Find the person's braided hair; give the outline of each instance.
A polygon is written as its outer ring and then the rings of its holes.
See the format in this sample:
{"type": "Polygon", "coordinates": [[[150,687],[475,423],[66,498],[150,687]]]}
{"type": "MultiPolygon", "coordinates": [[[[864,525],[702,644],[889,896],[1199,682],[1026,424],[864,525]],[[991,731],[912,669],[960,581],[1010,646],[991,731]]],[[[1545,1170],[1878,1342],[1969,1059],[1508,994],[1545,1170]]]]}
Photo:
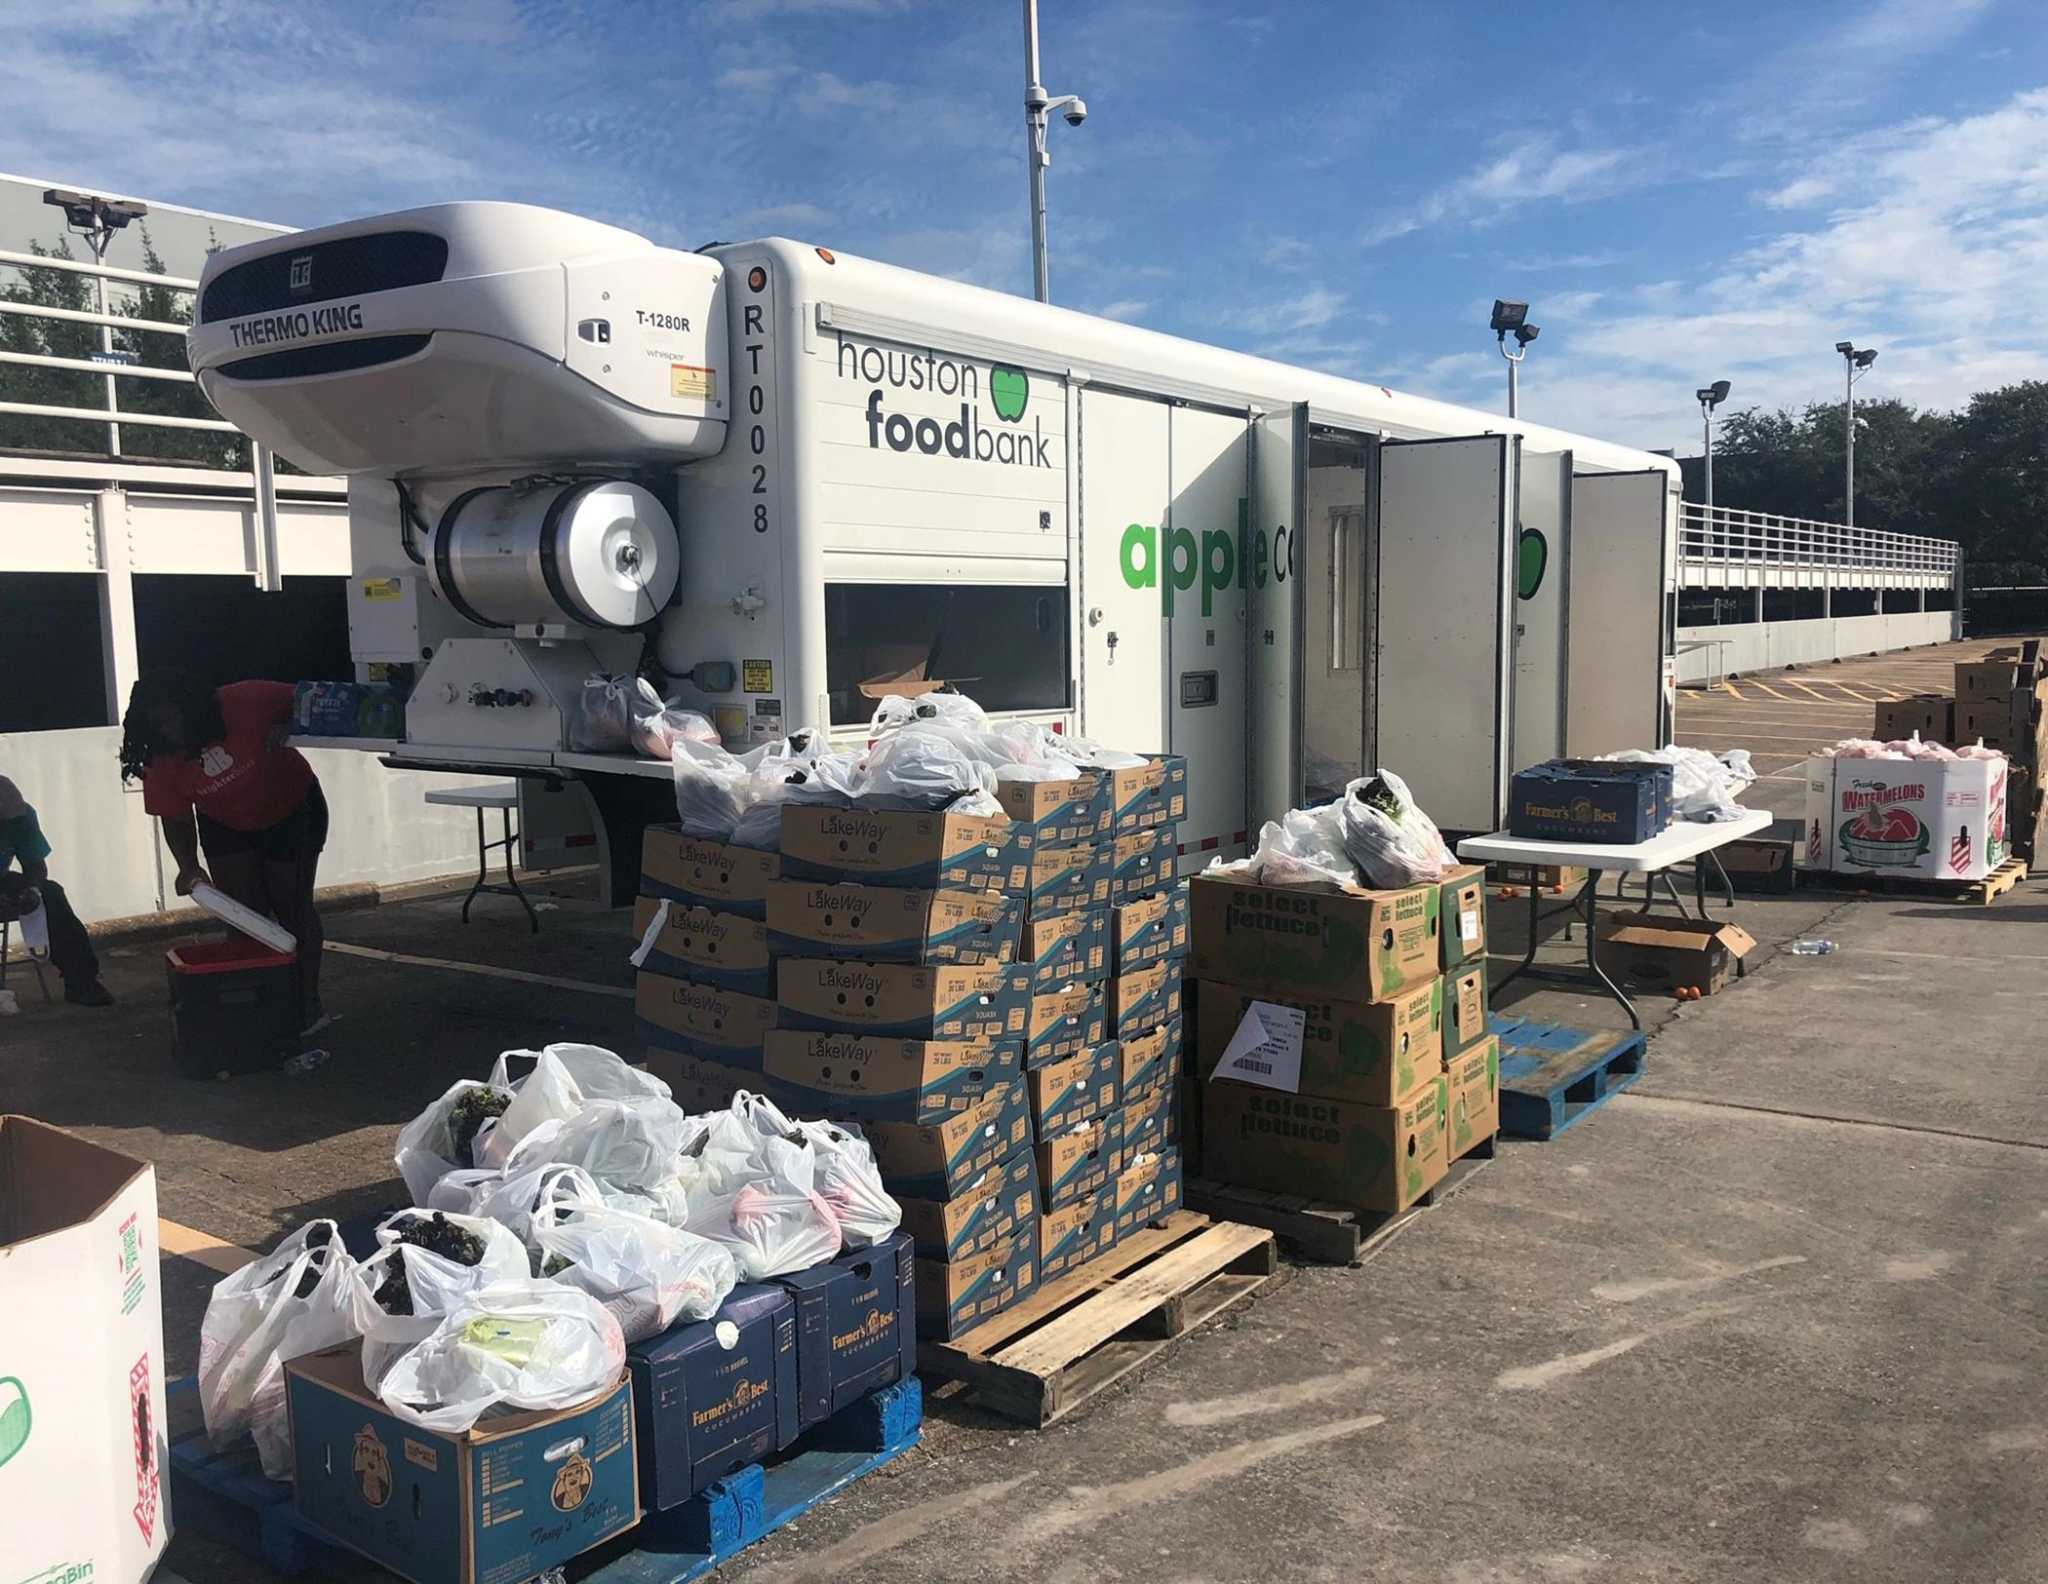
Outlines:
{"type": "Polygon", "coordinates": [[[196,758],[201,748],[224,739],[226,730],[215,689],[194,673],[168,668],[142,675],[133,686],[122,722],[123,734],[119,752],[123,781],[140,779],[153,758],[172,752],[196,758]],[[153,717],[166,702],[174,706],[182,723],[182,741],[175,745],[155,740],[153,717]]]}

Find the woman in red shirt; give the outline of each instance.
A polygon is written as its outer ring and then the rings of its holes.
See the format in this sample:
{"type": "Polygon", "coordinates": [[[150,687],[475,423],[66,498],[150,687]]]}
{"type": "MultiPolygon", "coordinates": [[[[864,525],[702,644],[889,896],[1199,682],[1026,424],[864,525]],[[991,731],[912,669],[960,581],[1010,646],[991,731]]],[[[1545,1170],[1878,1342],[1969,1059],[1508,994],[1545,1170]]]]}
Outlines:
{"type": "Polygon", "coordinates": [[[141,779],[145,812],[160,819],[166,843],[177,861],[176,893],[186,897],[196,883],[209,882],[236,901],[272,916],[296,936],[306,1033],[328,1022],[318,995],[323,933],[313,899],[318,860],[328,831],[328,810],[319,783],[305,758],[286,744],[296,690],[289,684],[250,680],[213,689],[188,673],[164,669],[141,677],[130,692],[120,752],[124,780],[141,779]],[[208,868],[199,866],[202,845],[208,868]]]}

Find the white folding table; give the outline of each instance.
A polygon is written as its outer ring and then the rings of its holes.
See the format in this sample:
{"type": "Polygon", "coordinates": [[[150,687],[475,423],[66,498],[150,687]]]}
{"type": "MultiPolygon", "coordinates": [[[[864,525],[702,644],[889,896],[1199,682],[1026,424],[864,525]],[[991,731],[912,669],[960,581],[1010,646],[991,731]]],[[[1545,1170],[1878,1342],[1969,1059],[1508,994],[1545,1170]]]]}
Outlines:
{"type": "Polygon", "coordinates": [[[479,873],[463,903],[460,918],[467,924],[470,908],[478,894],[486,892],[515,897],[525,910],[532,932],[538,934],[537,912],[516,879],[513,863],[518,837],[511,824],[519,799],[518,783],[510,781],[471,787],[434,789],[423,794],[427,804],[473,808],[476,812],[479,873]],[[489,881],[489,853],[503,848],[506,882],[501,884],[489,881]],[[484,811],[495,808],[501,814],[501,840],[487,840],[484,811]]]}
{"type": "Polygon", "coordinates": [[[1627,845],[1566,842],[1514,836],[1504,831],[1459,841],[1457,855],[1468,862],[1585,867],[1588,879],[1566,908],[1584,920],[1588,972],[1534,967],[1542,915],[1539,887],[1530,885],[1529,941],[1524,960],[1494,988],[1499,990],[1523,975],[1596,983],[1621,1005],[1639,1031],[1643,1024],[1632,1002],[1607,975],[1597,961],[1597,889],[1603,873],[1661,875],[1675,864],[1694,859],[1695,898],[1702,921],[1706,920],[1704,865],[1715,849],[1769,828],[1775,817],[1769,810],[1744,810],[1737,820],[1711,823],[1676,822],[1648,841],[1627,845]]]}

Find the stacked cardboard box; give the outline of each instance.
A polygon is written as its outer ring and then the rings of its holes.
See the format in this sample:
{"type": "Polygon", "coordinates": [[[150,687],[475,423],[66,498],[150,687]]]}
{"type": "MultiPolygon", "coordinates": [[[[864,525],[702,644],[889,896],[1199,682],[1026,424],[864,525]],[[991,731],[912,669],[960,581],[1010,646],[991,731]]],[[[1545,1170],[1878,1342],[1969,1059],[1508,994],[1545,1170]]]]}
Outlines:
{"type": "Polygon", "coordinates": [[[1444,1177],[1452,1161],[1498,1130],[1498,1045],[1486,1031],[1486,911],[1483,869],[1462,865],[1438,883],[1380,892],[1324,886],[1275,887],[1229,873],[1197,877],[1192,892],[1198,1078],[1202,1083],[1203,1173],[1217,1181],[1390,1213],[1407,1208],[1444,1177]]]}

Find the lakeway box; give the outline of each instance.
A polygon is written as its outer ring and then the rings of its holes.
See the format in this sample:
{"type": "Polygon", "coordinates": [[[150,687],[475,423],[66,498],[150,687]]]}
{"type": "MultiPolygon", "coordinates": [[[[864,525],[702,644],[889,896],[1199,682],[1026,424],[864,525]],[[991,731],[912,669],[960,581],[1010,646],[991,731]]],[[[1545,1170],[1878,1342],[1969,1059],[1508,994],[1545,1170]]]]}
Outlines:
{"type": "Polygon", "coordinates": [[[911,1236],[921,1257],[957,1261],[1020,1233],[1033,1233],[1040,1213],[1035,1154],[1027,1145],[1009,1159],[989,1167],[950,1198],[930,1199],[896,1196],[903,1214],[901,1229],[911,1236]]]}
{"type": "Polygon", "coordinates": [[[1045,849],[1031,853],[1027,886],[1027,917],[1044,918],[1081,909],[1107,906],[1110,900],[1111,850],[1107,842],[1099,841],[1045,849]]]}
{"type": "Polygon", "coordinates": [[[1114,1180],[1114,1229],[1118,1238],[1130,1235],[1143,1226],[1157,1221],[1181,1207],[1184,1175],[1181,1151],[1172,1148],[1145,1154],[1131,1160],[1114,1180]]]}
{"type": "Polygon", "coordinates": [[[1036,1289],[1038,1233],[1036,1225],[965,1259],[940,1262],[920,1257],[914,1262],[919,1334],[951,1341],[1036,1289]]]}
{"type": "Polygon", "coordinates": [[[693,1114],[728,1108],[734,1095],[742,1090],[758,1092],[764,1083],[759,1068],[745,1068],[707,1060],[684,1052],[648,1047],[643,1064],[647,1071],[669,1085],[674,1103],[685,1112],[693,1114]]]}
{"type": "Polygon", "coordinates": [[[1878,701],[1875,706],[1872,737],[1881,742],[1907,739],[1917,732],[1923,741],[1951,745],[1954,739],[1956,699],[1941,695],[1918,695],[1906,698],[1878,701]]]}
{"type": "Polygon", "coordinates": [[[781,866],[778,854],[685,836],[673,825],[649,826],[644,834],[640,890],[643,895],[678,900],[752,918],[765,918],[768,884],[781,876],[781,866]]]}
{"type": "Polygon", "coordinates": [[[416,1584],[489,1584],[542,1574],[635,1525],[641,1515],[633,1394],[627,1377],[576,1408],[487,1416],[462,1435],[433,1432],[391,1414],[363,1382],[360,1342],[292,1359],[284,1365],[297,1513],[323,1534],[416,1584]]]}
{"type": "Polygon", "coordinates": [[[1188,899],[1185,887],[1178,886],[1168,891],[1118,905],[1111,910],[1112,973],[1120,975],[1165,961],[1178,961],[1188,949],[1188,899]]]}
{"type": "Polygon", "coordinates": [[[660,1335],[628,1346],[627,1359],[640,1442],[639,1461],[642,1498],[653,1512],[673,1508],[718,1479],[791,1443],[799,1432],[796,1303],[788,1291],[776,1284],[741,1284],[710,1319],[682,1321],[660,1335]]]}
{"type": "Polygon", "coordinates": [[[839,1029],[884,1035],[978,1043],[997,1043],[1019,1039],[1025,1031],[1030,977],[1029,969],[1018,964],[926,965],[808,957],[781,958],[776,965],[780,1026],[822,1030],[839,1029]]]}
{"type": "Polygon", "coordinates": [[[1448,1090],[1447,1127],[1447,1155],[1451,1161],[1459,1158],[1499,1130],[1499,1042],[1491,1035],[1479,1045],[1446,1063],[1448,1090]]]}
{"type": "Polygon", "coordinates": [[[1032,1070],[1026,1074],[1035,1137],[1043,1138],[1116,1107],[1120,1097],[1121,1045],[1110,1041],[1032,1070]]]}
{"type": "Polygon", "coordinates": [[[855,809],[822,805],[785,804],[781,816],[782,876],[879,886],[1023,892],[1030,878],[1033,853],[1032,833],[1006,816],[983,817],[939,812],[855,809]]]}
{"type": "Polygon", "coordinates": [[[1115,1183],[1105,1183],[1098,1189],[1057,1210],[1044,1214],[1039,1221],[1039,1277],[1042,1282],[1051,1280],[1108,1250],[1117,1239],[1115,1183]]]}
{"type": "Polygon", "coordinates": [[[1169,1088],[1160,1087],[1122,1104],[1123,1134],[1121,1149],[1123,1161],[1127,1165],[1143,1153],[1155,1153],[1177,1143],[1179,1139],[1178,1108],[1169,1088]]]}
{"type": "Polygon", "coordinates": [[[1722,990],[1741,961],[1757,944],[1740,925],[1661,914],[1607,914],[1602,921],[1597,953],[1599,963],[1610,976],[1638,985],[1667,989],[1686,988],[1705,996],[1722,990]]]}
{"type": "Polygon", "coordinates": [[[147,1576],[171,1534],[156,1183],[152,1165],[27,1117],[0,1117],[0,1431],[0,1576],[50,1584],[68,1580],[139,1580],[147,1576]]]}
{"type": "Polygon", "coordinates": [[[1090,909],[1048,918],[1027,920],[1023,926],[1020,960],[1031,966],[1033,994],[1056,989],[1075,982],[1098,982],[1108,977],[1109,910],[1090,909]]]}
{"type": "Polygon", "coordinates": [[[1470,960],[1485,958],[1487,934],[1486,872],[1483,865],[1460,865],[1446,870],[1440,885],[1440,965],[1447,972],[1470,960]]]}
{"type": "Polygon", "coordinates": [[[962,1191],[991,1166],[1010,1159],[1031,1140],[1030,1116],[1023,1082],[1014,1079],[969,1108],[934,1123],[872,1122],[862,1127],[889,1189],[918,1198],[947,1199],[962,1191]]]}
{"type": "Polygon", "coordinates": [[[635,901],[633,929],[635,938],[649,947],[639,965],[646,970],[758,997],[773,996],[773,963],[768,951],[766,924],[760,919],[683,904],[669,899],[642,896],[635,901]],[[650,939],[649,931],[658,919],[661,923],[650,939]]]}
{"type": "Polygon", "coordinates": [[[1172,826],[1154,826],[1114,836],[1109,901],[1113,904],[1121,904],[1151,895],[1173,884],[1177,868],[1177,829],[1172,826]]]}
{"type": "Polygon", "coordinates": [[[1183,1021],[1176,1019],[1120,1040],[1121,1057],[1120,1090],[1125,1103],[1142,1097],[1156,1089],[1170,1086],[1181,1070],[1183,1021]]]}
{"type": "Polygon", "coordinates": [[[763,1072],[781,1098],[803,1116],[820,1115],[870,1121],[932,1123],[969,1108],[1016,1079],[1022,1067],[1021,1047],[1014,1043],[996,1046],[902,1039],[837,1032],[774,1031],[765,1039],[763,1072]]]}
{"type": "Polygon", "coordinates": [[[1184,964],[1170,961],[1111,978],[1108,986],[1109,1034],[1121,1040],[1180,1018],[1182,1010],[1184,964]]]}
{"type": "Polygon", "coordinates": [[[998,893],[952,889],[892,888],[802,880],[778,880],[768,887],[767,920],[771,947],[778,956],[831,957],[930,964],[1008,962],[1017,958],[1019,900],[998,893]]]}
{"type": "Polygon", "coordinates": [[[1490,987],[1487,963],[1482,959],[1446,976],[1443,982],[1442,1042],[1446,1059],[1465,1051],[1486,1037],[1489,1024],[1490,987]]]}
{"type": "Polygon", "coordinates": [[[1983,878],[2007,858],[2007,761],[2003,758],[1947,761],[1854,759],[1815,755],[1807,764],[1806,837],[1802,867],[1966,881],[1983,878]]]}
{"type": "Polygon", "coordinates": [[[1216,1070],[1253,1002],[1299,1008],[1305,1014],[1297,1093],[1378,1106],[1391,1105],[1441,1069],[1444,981],[1434,978],[1385,1001],[1372,1003],[1268,994],[1230,983],[1204,979],[1197,982],[1195,1072],[1205,1082],[1216,1070]]]}
{"type": "Polygon", "coordinates": [[[1109,833],[1112,819],[1110,778],[1107,772],[1083,770],[1077,778],[1060,781],[998,780],[996,800],[1009,817],[1032,836],[1036,850],[1089,842],[1109,833]]]}
{"type": "Polygon", "coordinates": [[[1382,1001],[1438,974],[1439,892],[1433,883],[1379,892],[1329,886],[1266,886],[1234,874],[1204,873],[1190,882],[1194,975],[1273,992],[1338,996],[1357,1001],[1382,1001]]]}
{"type": "Polygon", "coordinates": [[[1039,1140],[1036,1150],[1042,1208],[1051,1211],[1099,1188],[1120,1170],[1124,1118],[1120,1111],[1112,1110],[1039,1140]]]}
{"type": "Polygon", "coordinates": [[[641,1032],[650,1043],[730,1066],[759,1068],[766,1034],[778,1024],[776,1002],[643,970],[636,976],[635,1005],[641,1032]]]}
{"type": "Polygon", "coordinates": [[[1448,1078],[1438,1075],[1391,1108],[1302,1096],[1220,1079],[1204,1087],[1202,1148],[1204,1175],[1222,1182],[1385,1212],[1404,1210],[1443,1178],[1448,1169],[1447,1132],[1448,1078]]]}
{"type": "Polygon", "coordinates": [[[1025,1052],[1026,1066],[1036,1067],[1102,1043],[1107,1036],[1108,982],[1074,983],[1029,998],[1025,1052]]]}
{"type": "Polygon", "coordinates": [[[798,1432],[833,1415],[870,1392],[913,1375],[916,1369],[915,1300],[912,1238],[899,1230],[872,1247],[847,1251],[830,1261],[777,1278],[777,1284],[789,1292],[796,1305],[798,1432]]]}
{"type": "Polygon", "coordinates": [[[1185,817],[1187,770],[1186,758],[1178,755],[1156,755],[1142,766],[1110,771],[1111,830],[1119,834],[1155,826],[1174,825],[1185,817]]]}

